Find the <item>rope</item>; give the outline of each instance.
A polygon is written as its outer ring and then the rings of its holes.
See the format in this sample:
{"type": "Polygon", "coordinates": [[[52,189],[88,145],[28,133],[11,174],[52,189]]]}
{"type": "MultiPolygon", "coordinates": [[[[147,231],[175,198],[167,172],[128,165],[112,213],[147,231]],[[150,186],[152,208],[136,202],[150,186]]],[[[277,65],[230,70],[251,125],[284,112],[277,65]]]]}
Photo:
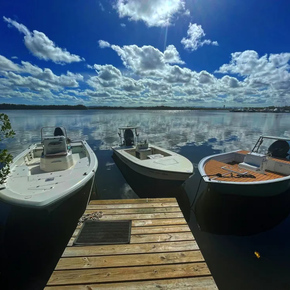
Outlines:
{"type": "Polygon", "coordinates": [[[204,176],[201,176],[199,182],[195,196],[190,206],[191,209],[192,207],[193,206],[195,201],[198,194],[198,192],[200,187],[201,181],[203,177],[204,176]]]}
{"type": "Polygon", "coordinates": [[[217,174],[205,175],[201,176],[204,177],[210,177],[212,176],[224,178],[230,178],[228,177],[233,178],[255,178],[257,177],[251,174],[238,174],[238,173],[235,175],[234,176],[232,172],[229,176],[223,175],[220,173],[215,173],[217,174]]]}

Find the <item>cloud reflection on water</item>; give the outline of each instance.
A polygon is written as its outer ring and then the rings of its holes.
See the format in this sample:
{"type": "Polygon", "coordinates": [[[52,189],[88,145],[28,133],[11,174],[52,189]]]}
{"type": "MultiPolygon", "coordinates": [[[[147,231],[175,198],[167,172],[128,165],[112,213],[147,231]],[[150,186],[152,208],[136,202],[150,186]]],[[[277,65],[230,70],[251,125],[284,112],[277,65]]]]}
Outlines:
{"type": "Polygon", "coordinates": [[[38,142],[40,138],[40,129],[44,126],[65,126],[71,139],[85,139],[92,147],[95,151],[102,150],[110,150],[111,146],[118,144],[119,138],[117,134],[117,130],[119,126],[130,125],[136,125],[140,127],[140,139],[146,139],[158,146],[180,152],[182,147],[207,145],[212,147],[213,150],[228,151],[240,149],[251,149],[259,136],[263,134],[285,136],[290,135],[290,130],[288,125],[290,120],[290,114],[238,113],[234,113],[219,111],[168,111],[122,110],[115,111],[111,110],[105,111],[90,110],[88,111],[6,111],[11,121],[12,126],[16,133],[15,138],[8,141],[10,151],[14,154],[18,154],[31,143],[38,142]]]}

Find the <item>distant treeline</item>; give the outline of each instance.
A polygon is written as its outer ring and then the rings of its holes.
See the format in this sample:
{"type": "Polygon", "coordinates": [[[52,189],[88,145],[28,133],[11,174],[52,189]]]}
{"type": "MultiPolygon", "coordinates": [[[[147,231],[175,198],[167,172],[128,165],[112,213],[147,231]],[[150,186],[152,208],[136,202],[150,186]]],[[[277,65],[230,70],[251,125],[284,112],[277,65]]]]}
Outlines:
{"type": "MultiPolygon", "coordinates": [[[[135,107],[113,106],[95,106],[73,105],[36,105],[14,104],[8,104],[2,103],[4,104],[0,104],[0,110],[228,110],[229,108],[222,107],[218,108],[194,107],[182,107],[160,106],[141,106],[135,107]]],[[[290,110],[290,106],[285,106],[283,107],[279,107],[279,109],[290,110]]],[[[264,107],[268,109],[277,108],[277,107],[271,106],[269,107],[264,107]]],[[[259,107],[255,109],[263,109],[259,107]]]]}
{"type": "Polygon", "coordinates": [[[85,106],[81,105],[73,105],[75,106],[67,105],[33,105],[15,104],[0,104],[0,110],[86,110],[89,109],[85,106]]]}
{"type": "Polygon", "coordinates": [[[108,110],[227,110],[224,108],[209,108],[187,107],[180,107],[162,106],[146,106],[130,107],[126,107],[120,106],[116,107],[104,106],[90,106],[92,107],[88,107],[88,109],[108,110]]]}
{"type": "Polygon", "coordinates": [[[149,107],[145,106],[133,107],[113,106],[115,107],[107,106],[89,106],[87,107],[83,105],[77,105],[73,106],[67,105],[35,105],[13,104],[8,104],[2,103],[4,104],[0,104],[0,110],[93,110],[147,110],[206,110],[210,109],[213,110],[224,110],[224,108],[207,108],[185,107],[181,107],[159,106],[151,106],[149,107]]]}

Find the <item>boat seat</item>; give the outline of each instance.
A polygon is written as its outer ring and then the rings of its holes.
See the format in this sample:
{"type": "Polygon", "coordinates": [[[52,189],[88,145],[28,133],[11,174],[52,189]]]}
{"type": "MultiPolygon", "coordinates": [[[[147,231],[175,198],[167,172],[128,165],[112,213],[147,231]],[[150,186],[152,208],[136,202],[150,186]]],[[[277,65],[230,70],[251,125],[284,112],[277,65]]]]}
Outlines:
{"type": "Polygon", "coordinates": [[[68,152],[67,147],[66,140],[65,136],[57,136],[53,137],[45,137],[43,141],[44,151],[44,156],[47,157],[55,157],[66,156],[68,152]]]}
{"type": "Polygon", "coordinates": [[[238,165],[241,168],[253,171],[259,171],[260,173],[264,173],[266,167],[267,159],[266,155],[261,154],[253,152],[249,152],[245,157],[243,162],[238,165]]]}
{"type": "Polygon", "coordinates": [[[160,154],[154,154],[146,156],[150,159],[158,159],[164,157],[164,155],[160,154]]]}

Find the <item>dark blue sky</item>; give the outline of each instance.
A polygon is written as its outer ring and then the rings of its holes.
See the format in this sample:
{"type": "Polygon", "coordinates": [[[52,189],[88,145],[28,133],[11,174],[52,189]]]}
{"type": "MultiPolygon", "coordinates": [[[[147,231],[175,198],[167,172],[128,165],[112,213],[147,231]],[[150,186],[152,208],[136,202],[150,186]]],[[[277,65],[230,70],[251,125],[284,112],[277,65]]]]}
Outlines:
{"type": "Polygon", "coordinates": [[[171,106],[251,106],[290,105],[289,91],[290,87],[289,62],[290,58],[290,39],[288,35],[290,2],[263,0],[254,1],[210,0],[162,0],[66,1],[0,0],[1,19],[0,24],[0,103],[51,104],[72,104],[126,106],[166,105],[171,106]]]}

